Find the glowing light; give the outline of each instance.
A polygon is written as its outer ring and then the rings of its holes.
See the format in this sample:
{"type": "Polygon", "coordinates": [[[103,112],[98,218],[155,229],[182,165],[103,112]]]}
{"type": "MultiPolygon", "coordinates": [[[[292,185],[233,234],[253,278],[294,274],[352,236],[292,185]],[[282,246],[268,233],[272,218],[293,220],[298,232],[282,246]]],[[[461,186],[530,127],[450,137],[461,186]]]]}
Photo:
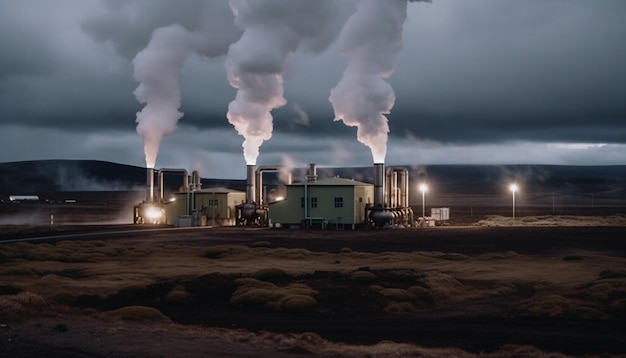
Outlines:
{"type": "Polygon", "coordinates": [[[419,186],[419,190],[421,191],[422,195],[422,217],[425,218],[425,193],[428,189],[427,185],[425,183],[421,183],[419,186]]]}
{"type": "Polygon", "coordinates": [[[510,190],[512,193],[512,217],[514,221],[515,219],[515,195],[516,193],[519,189],[518,185],[515,183],[514,183],[510,185],[510,190]]]}
{"type": "Polygon", "coordinates": [[[156,220],[162,217],[163,214],[161,210],[157,207],[150,207],[146,209],[146,217],[151,220],[156,220]]]}

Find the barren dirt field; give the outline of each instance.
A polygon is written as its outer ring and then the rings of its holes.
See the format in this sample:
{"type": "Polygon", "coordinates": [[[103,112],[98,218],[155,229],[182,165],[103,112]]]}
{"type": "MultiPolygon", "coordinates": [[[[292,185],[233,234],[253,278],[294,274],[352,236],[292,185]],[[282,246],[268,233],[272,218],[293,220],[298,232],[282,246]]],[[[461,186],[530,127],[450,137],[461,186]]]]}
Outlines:
{"type": "Polygon", "coordinates": [[[626,356],[626,217],[618,215],[609,217],[521,217],[513,223],[502,217],[486,217],[469,225],[385,230],[302,230],[238,228],[206,228],[185,230],[120,232],[127,226],[37,228],[5,227],[0,250],[0,356],[6,357],[239,357],[250,356],[285,357],[317,356],[334,357],[501,357],[626,356]],[[103,230],[117,233],[78,237],[59,237],[29,242],[8,242],[18,237],[67,234],[103,230]]]}

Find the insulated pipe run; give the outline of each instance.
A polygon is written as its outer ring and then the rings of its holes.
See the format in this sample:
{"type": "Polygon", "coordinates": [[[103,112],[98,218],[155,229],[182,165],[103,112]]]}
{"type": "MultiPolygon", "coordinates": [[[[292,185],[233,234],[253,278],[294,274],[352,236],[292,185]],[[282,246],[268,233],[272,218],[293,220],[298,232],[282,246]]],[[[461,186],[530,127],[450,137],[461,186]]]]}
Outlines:
{"type": "Polygon", "coordinates": [[[183,188],[182,192],[189,192],[189,181],[188,174],[187,170],[183,169],[174,169],[164,168],[159,170],[158,175],[160,195],[160,200],[163,201],[164,199],[164,173],[183,173],[183,188]]]}
{"type": "Polygon", "coordinates": [[[374,166],[374,206],[381,207],[385,207],[386,203],[385,202],[385,195],[384,191],[385,185],[385,172],[384,163],[375,163],[374,166]]]}
{"type": "Polygon", "coordinates": [[[199,172],[197,170],[193,170],[195,171],[192,171],[192,190],[195,191],[200,190],[201,188],[201,180],[199,172]]]}
{"type": "Polygon", "coordinates": [[[399,207],[404,208],[408,207],[408,193],[409,189],[408,184],[408,169],[401,167],[389,167],[387,177],[389,181],[388,185],[391,198],[391,206],[395,208],[399,207]]]}
{"type": "Polygon", "coordinates": [[[262,181],[263,181],[262,176],[264,172],[287,172],[287,181],[285,184],[292,184],[292,176],[290,171],[286,167],[280,166],[261,166],[256,169],[256,197],[261,205],[266,204],[264,195],[262,193],[263,188],[262,181]]]}
{"type": "Polygon", "coordinates": [[[154,199],[154,168],[147,168],[147,187],[146,198],[146,202],[152,202],[154,199]]]}
{"type": "Polygon", "coordinates": [[[257,201],[256,196],[256,192],[255,183],[256,175],[255,173],[256,169],[256,165],[249,165],[251,164],[247,165],[247,178],[246,193],[246,197],[247,203],[254,203],[257,201]]]}

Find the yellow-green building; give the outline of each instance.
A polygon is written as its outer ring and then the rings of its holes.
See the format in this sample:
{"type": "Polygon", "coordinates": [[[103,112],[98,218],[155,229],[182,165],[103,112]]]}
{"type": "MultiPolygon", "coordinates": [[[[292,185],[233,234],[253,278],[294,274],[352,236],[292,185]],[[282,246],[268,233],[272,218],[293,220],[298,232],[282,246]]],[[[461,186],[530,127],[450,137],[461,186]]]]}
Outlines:
{"type": "Polygon", "coordinates": [[[272,226],[300,226],[304,225],[339,227],[358,225],[365,223],[365,205],[373,203],[374,191],[374,185],[360,182],[354,180],[334,177],[326,179],[297,183],[286,185],[286,199],[269,204],[269,216],[272,226]],[[306,200],[310,204],[305,207],[306,200]]]}
{"type": "Polygon", "coordinates": [[[175,200],[166,204],[166,219],[168,224],[179,226],[224,226],[235,225],[236,213],[235,206],[245,202],[246,198],[246,192],[221,187],[217,188],[208,188],[190,192],[174,193],[175,200]]]}

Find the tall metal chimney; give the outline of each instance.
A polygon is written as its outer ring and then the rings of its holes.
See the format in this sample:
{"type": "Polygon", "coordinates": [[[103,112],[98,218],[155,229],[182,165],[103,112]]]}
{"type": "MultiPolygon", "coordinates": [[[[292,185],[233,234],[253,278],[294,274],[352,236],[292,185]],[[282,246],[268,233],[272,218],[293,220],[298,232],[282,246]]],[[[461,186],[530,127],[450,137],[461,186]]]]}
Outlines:
{"type": "Polygon", "coordinates": [[[256,202],[256,184],[256,180],[255,176],[256,172],[256,165],[247,165],[247,176],[246,197],[247,203],[252,203],[256,202]]]}
{"type": "Polygon", "coordinates": [[[146,198],[146,202],[152,202],[154,199],[154,172],[155,172],[154,168],[147,168],[147,187],[146,198]]]}
{"type": "Polygon", "coordinates": [[[384,163],[375,163],[374,166],[374,206],[379,207],[384,207],[385,205],[384,191],[385,179],[385,172],[384,163]]]}
{"type": "Polygon", "coordinates": [[[307,168],[306,177],[306,181],[309,182],[316,182],[317,180],[316,164],[314,163],[310,163],[307,168]]]}

